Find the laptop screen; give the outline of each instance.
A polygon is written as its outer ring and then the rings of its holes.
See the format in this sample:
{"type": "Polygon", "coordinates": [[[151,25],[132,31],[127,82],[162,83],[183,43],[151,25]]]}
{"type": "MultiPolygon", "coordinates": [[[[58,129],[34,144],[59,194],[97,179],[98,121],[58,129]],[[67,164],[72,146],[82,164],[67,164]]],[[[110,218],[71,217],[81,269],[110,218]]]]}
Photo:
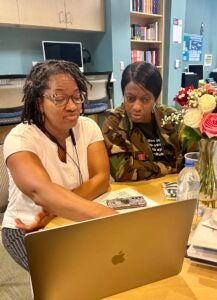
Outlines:
{"type": "Polygon", "coordinates": [[[197,200],[186,200],[142,209],[116,215],[51,229],[31,233],[26,235],[25,239],[32,283],[35,299],[57,300],[61,299],[92,300],[99,299],[178,274],[181,270],[196,204],[197,200]]]}
{"type": "Polygon", "coordinates": [[[42,41],[43,56],[45,61],[46,60],[53,59],[70,61],[76,63],[79,67],[79,68],[83,73],[83,61],[82,48],[82,44],[79,42],[69,42],[49,41],[42,41]]]}

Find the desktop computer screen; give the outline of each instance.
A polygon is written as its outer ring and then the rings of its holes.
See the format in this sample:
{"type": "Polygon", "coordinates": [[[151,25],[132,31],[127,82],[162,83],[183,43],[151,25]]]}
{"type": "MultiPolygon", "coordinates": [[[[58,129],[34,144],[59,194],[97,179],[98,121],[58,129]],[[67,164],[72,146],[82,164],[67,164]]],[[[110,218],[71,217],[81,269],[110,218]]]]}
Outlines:
{"type": "Polygon", "coordinates": [[[44,60],[55,59],[59,60],[64,59],[62,60],[70,61],[76,63],[82,72],[84,71],[83,65],[83,61],[82,44],[79,42],[72,42],[52,41],[42,41],[42,45],[44,60]]]}
{"type": "Polygon", "coordinates": [[[203,65],[201,64],[189,64],[188,67],[188,71],[191,72],[198,74],[199,80],[203,80],[203,65]]]}

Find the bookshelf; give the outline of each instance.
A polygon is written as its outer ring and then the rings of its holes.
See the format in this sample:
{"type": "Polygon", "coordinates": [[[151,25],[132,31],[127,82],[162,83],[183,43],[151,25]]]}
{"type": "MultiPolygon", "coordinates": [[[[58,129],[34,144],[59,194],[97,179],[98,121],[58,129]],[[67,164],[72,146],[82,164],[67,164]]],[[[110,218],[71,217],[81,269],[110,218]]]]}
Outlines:
{"type": "Polygon", "coordinates": [[[146,61],[152,63],[158,67],[163,75],[163,61],[164,39],[164,11],[165,0],[130,0],[130,15],[131,37],[131,58],[132,62],[137,61],[146,61]]]}

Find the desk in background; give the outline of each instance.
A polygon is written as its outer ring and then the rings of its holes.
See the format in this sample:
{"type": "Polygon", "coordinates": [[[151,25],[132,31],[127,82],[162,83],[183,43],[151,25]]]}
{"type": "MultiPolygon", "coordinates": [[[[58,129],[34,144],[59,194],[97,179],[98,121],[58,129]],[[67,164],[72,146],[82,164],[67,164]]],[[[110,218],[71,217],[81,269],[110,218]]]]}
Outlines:
{"type": "MultiPolygon", "coordinates": [[[[217,300],[217,269],[192,263],[189,259],[185,258],[184,261],[182,271],[178,275],[165,279],[140,287],[115,295],[105,298],[107,300],[148,300],[217,300]]],[[[169,175],[167,176],[146,181],[123,183],[112,183],[110,187],[111,191],[127,187],[130,187],[161,204],[167,203],[164,198],[162,184],[165,181],[176,181],[176,175],[169,175]]],[[[71,221],[58,217],[51,221],[48,227],[53,227],[71,223],[71,221]]]]}

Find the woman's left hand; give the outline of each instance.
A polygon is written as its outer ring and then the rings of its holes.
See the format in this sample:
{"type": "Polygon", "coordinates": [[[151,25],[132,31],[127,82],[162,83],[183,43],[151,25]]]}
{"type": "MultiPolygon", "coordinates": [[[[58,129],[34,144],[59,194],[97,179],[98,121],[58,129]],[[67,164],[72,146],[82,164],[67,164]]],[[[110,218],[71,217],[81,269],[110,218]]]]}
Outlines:
{"type": "Polygon", "coordinates": [[[31,232],[37,230],[41,228],[44,228],[55,216],[55,215],[43,209],[36,215],[35,220],[33,223],[26,225],[28,224],[23,223],[20,219],[16,219],[15,221],[16,223],[16,227],[23,230],[27,232],[31,232]]]}

